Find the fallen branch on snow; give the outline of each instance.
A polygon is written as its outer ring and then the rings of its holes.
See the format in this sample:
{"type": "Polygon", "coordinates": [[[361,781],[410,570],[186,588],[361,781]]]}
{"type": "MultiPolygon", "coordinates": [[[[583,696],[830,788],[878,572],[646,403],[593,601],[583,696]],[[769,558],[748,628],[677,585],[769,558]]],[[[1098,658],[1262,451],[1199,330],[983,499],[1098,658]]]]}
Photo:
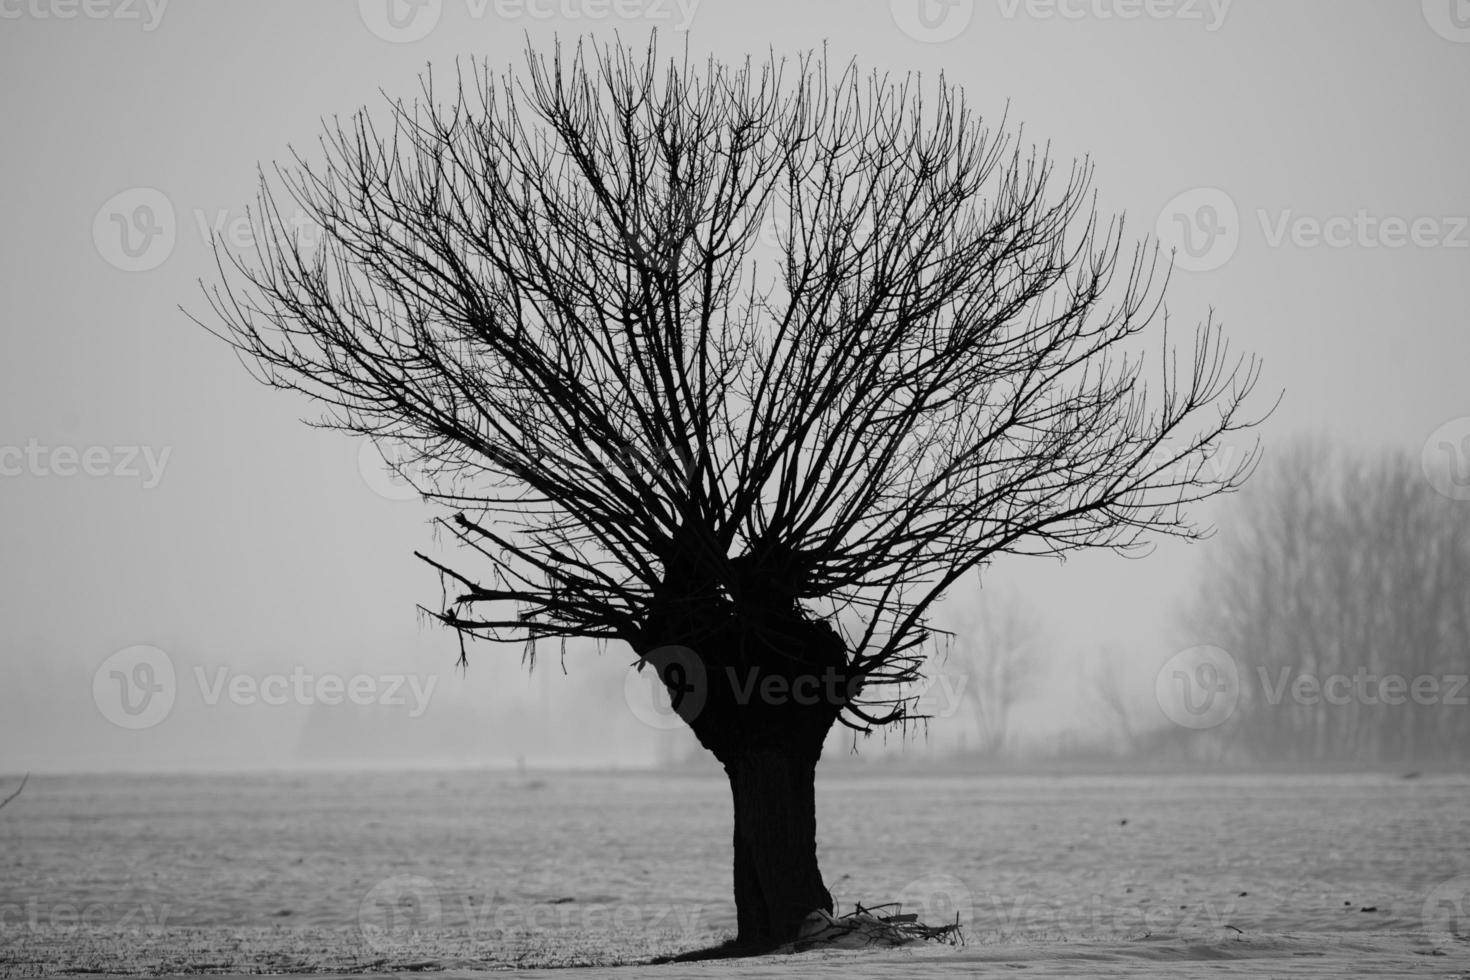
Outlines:
{"type": "Polygon", "coordinates": [[[957,916],[954,923],[941,926],[930,926],[919,922],[916,914],[901,914],[901,904],[891,903],[870,908],[857,904],[851,913],[835,917],[821,909],[812,913],[803,925],[798,938],[775,952],[798,952],[821,948],[858,948],[899,946],[918,941],[932,941],[960,945],[964,942],[957,916]],[[887,909],[899,909],[895,914],[880,914],[887,909]]]}

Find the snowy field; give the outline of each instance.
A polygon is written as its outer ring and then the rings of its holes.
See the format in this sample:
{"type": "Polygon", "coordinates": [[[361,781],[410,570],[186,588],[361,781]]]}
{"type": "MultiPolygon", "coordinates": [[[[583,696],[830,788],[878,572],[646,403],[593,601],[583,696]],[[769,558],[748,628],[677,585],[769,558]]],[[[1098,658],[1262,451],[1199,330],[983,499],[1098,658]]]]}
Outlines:
{"type": "MultiPolygon", "coordinates": [[[[444,773],[35,777],[0,819],[0,974],[478,971],[623,964],[716,942],[734,929],[729,866],[730,814],[724,780],[704,775],[444,773]]],[[[901,976],[1470,976],[1470,924],[1470,776],[1335,775],[1000,776],[834,771],[818,777],[820,860],[841,911],[895,900],[932,922],[961,917],[966,946],[805,954],[792,958],[591,971],[598,975],[668,977],[901,976]]]]}

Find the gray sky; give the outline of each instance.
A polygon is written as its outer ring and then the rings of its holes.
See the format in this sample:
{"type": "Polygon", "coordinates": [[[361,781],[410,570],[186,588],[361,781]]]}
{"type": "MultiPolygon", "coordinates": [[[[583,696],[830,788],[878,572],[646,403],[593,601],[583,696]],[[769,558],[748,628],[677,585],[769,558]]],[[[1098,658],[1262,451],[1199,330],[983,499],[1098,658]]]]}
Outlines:
{"type": "MultiPolygon", "coordinates": [[[[1236,347],[1264,358],[1263,394],[1286,389],[1280,409],[1260,433],[1268,448],[1297,433],[1326,433],[1351,446],[1419,448],[1442,423],[1470,415],[1465,283],[1470,282],[1470,206],[1464,97],[1470,77],[1470,4],[1360,1],[900,0],[879,3],[634,0],[452,0],[164,5],[119,0],[0,0],[0,114],[7,145],[0,199],[5,345],[0,372],[0,770],[324,763],[371,744],[370,754],[568,762],[652,758],[658,740],[622,697],[623,654],[574,648],[567,676],[526,677],[516,651],[481,648],[467,679],[454,670],[454,638],[419,621],[413,603],[437,601],[438,583],[410,554],[430,542],[421,504],[383,496],[361,472],[358,443],[299,425],[311,406],[254,384],[226,349],[175,310],[201,307],[193,280],[210,272],[203,228],[237,219],[253,195],[255,166],[311,145],[322,118],[413,91],[417,71],[464,54],[516,62],[527,34],[536,46],[585,32],[639,39],[656,25],[666,54],[688,39],[695,57],[797,52],[828,42],[833,56],[894,73],[943,70],[987,117],[1005,110],[1062,160],[1090,153],[1104,211],[1125,211],[1135,237],[1161,231],[1189,251],[1171,289],[1170,311],[1181,328],[1216,310],[1236,347]],[[173,710],[137,731],[107,720],[108,657],[140,644],[164,650],[177,672],[173,710]],[[297,672],[374,683],[360,742],[294,693],[272,706],[248,686],[297,672]],[[435,682],[418,717],[408,680],[390,696],[389,674],[435,682]]],[[[1169,628],[1170,599],[1185,594],[1208,545],[1163,547],[1146,562],[1100,557],[998,568],[1041,609],[1056,667],[1025,718],[1038,731],[1080,716],[1083,667],[1103,644],[1124,650],[1130,685],[1146,701],[1157,663],[1194,639],[1169,628]]],[[[138,653],[110,662],[135,681],[138,653]]]]}

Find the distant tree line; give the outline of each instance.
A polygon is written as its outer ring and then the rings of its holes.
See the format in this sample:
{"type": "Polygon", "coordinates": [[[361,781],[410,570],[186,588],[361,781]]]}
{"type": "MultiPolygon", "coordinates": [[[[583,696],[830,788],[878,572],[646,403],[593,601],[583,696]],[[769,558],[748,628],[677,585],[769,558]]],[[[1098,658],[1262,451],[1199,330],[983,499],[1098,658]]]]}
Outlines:
{"type": "Polygon", "coordinates": [[[1221,734],[1229,745],[1257,759],[1380,762],[1464,758],[1470,745],[1470,689],[1470,503],[1443,497],[1425,478],[1418,463],[1403,454],[1350,455],[1321,442],[1303,442],[1266,461],[1242,494],[1232,520],[1222,520],[1222,539],[1187,616],[1194,635],[1227,651],[1238,665],[1239,701],[1221,734]]]}

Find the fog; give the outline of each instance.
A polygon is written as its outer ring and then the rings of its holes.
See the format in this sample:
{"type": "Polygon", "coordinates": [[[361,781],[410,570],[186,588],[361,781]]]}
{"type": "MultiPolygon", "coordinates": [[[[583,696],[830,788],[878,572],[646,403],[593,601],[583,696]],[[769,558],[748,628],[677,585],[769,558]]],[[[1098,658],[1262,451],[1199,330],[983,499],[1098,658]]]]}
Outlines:
{"type": "MultiPolygon", "coordinates": [[[[228,350],[178,311],[205,309],[195,279],[212,274],[208,229],[229,235],[254,194],[256,169],[298,147],[309,156],[322,119],[413,90],[419,69],[471,54],[505,65],[557,34],[638,37],[657,26],[665,53],[687,42],[693,58],[795,53],[829,42],[832,57],[887,71],[944,72],[988,118],[1006,114],[1061,161],[1091,155],[1103,212],[1125,211],[1132,236],[1160,233],[1189,251],[1170,289],[1171,328],[1185,331],[1215,310],[1236,349],[1263,357],[1262,392],[1285,397],[1259,434],[1266,453],[1305,433],[1354,449],[1437,453],[1445,424],[1470,415],[1464,290],[1470,259],[1463,94],[1470,79],[1470,43],[1436,5],[1343,2],[1164,4],[1177,15],[1121,19],[1111,4],[956,3],[934,28],[903,4],[642,3],[633,18],[592,17],[593,6],[443,4],[436,24],[420,40],[387,41],[374,4],[171,5],[68,19],[10,6],[0,36],[6,174],[0,185],[5,344],[0,373],[0,772],[357,765],[642,766],[689,757],[692,739],[661,715],[621,645],[544,645],[531,673],[519,649],[474,645],[462,670],[456,638],[415,609],[438,602],[440,582],[412,553],[431,544],[430,510],[392,481],[360,443],[299,424],[317,409],[253,383],[228,350]],[[163,665],[174,674],[166,698],[117,713],[126,683],[161,685],[163,665]],[[141,253],[119,244],[134,220],[158,233],[141,253]]],[[[1219,544],[1164,542],[1141,560],[1094,553],[1067,561],[1007,560],[986,571],[985,586],[1010,588],[1038,612],[1037,672],[1012,717],[1018,750],[1105,737],[1092,672],[1111,670],[1139,727],[1166,722],[1153,694],[1159,666],[1180,650],[1212,641],[1179,622],[1219,544]]],[[[954,688],[936,692],[929,729],[862,741],[862,754],[934,757],[975,742],[974,721],[954,688]]],[[[934,623],[953,626],[982,587],[973,577],[953,591],[934,623]]],[[[1231,520],[1231,500],[1197,510],[1201,523],[1231,520]]]]}

